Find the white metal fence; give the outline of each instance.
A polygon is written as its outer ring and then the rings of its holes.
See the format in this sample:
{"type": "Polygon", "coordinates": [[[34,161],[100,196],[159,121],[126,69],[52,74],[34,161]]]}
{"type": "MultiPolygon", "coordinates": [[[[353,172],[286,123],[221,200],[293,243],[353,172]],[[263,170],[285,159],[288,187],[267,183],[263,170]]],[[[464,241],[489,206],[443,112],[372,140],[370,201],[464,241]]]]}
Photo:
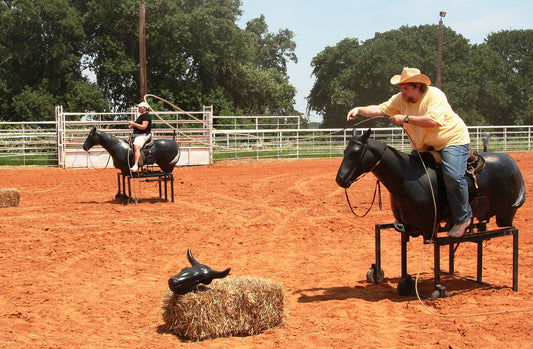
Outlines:
{"type": "MultiPolygon", "coordinates": [[[[341,157],[352,133],[352,129],[301,129],[300,118],[295,116],[212,116],[212,107],[206,107],[201,112],[157,112],[157,117],[153,117],[153,128],[154,138],[177,138],[182,151],[181,165],[207,164],[220,159],[257,158],[341,157]]],[[[95,126],[120,137],[127,139],[130,131],[127,127],[127,121],[136,119],[137,111],[122,113],[64,113],[61,107],[56,107],[56,121],[38,122],[0,122],[0,165],[56,165],[62,167],[103,167],[108,165],[109,157],[103,148],[96,147],[88,154],[81,149],[90,129],[95,126]]],[[[505,152],[532,150],[532,126],[469,126],[472,148],[477,151],[483,151],[483,137],[488,137],[488,151],[505,152]]],[[[372,137],[405,152],[410,152],[409,139],[400,127],[372,128],[372,137]]],[[[362,132],[365,128],[356,131],[362,132]]]]}

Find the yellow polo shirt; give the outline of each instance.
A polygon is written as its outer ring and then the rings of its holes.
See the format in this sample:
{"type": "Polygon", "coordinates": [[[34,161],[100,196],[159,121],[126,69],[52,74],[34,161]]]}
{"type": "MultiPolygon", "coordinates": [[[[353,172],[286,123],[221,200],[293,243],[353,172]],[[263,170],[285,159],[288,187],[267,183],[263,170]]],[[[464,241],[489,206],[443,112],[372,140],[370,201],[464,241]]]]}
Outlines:
{"type": "Polygon", "coordinates": [[[428,89],[422,98],[416,103],[412,103],[405,101],[400,92],[393,96],[386,102],[379,105],[379,108],[388,116],[399,114],[417,116],[426,116],[437,122],[440,126],[430,128],[426,128],[410,125],[409,123],[403,124],[406,131],[412,139],[411,144],[413,148],[422,152],[428,150],[428,147],[432,147],[436,150],[440,150],[451,145],[465,145],[470,143],[470,139],[466,125],[462,119],[452,109],[444,93],[436,87],[428,86],[428,89]]]}

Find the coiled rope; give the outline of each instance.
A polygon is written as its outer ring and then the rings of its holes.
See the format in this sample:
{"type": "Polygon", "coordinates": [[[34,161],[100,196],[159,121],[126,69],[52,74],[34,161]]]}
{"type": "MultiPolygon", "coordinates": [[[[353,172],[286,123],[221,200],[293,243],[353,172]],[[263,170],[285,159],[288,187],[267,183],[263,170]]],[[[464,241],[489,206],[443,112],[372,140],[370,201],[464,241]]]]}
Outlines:
{"type": "MultiPolygon", "coordinates": [[[[52,188],[40,191],[19,191],[22,193],[36,194],[39,193],[45,193],[53,191],[59,188],[64,185],[69,178],[72,172],[68,173],[64,180],[59,184],[52,188]]],[[[72,163],[73,164],[75,163],[77,156],[77,152],[72,163]]]]}
{"type": "MultiPolygon", "coordinates": [[[[169,127],[185,137],[191,140],[195,143],[207,146],[230,151],[247,151],[260,149],[267,145],[280,145],[286,143],[291,143],[292,141],[288,141],[264,142],[262,138],[251,134],[242,134],[243,136],[255,139],[257,140],[259,144],[255,146],[247,148],[241,148],[237,149],[224,146],[216,145],[200,141],[184,133],[170,124],[165,120],[152,108],[147,100],[149,98],[153,98],[167,104],[176,110],[181,112],[204,125],[204,127],[220,134],[228,135],[232,135],[232,134],[215,128],[209,123],[196,117],[163,98],[152,94],[146,94],[143,101],[146,102],[151,112],[159,119],[169,127]]],[[[326,137],[345,131],[349,126],[337,131],[332,131],[323,135],[305,138],[305,140],[312,140],[326,137]]],[[[369,120],[363,120],[358,124],[360,124],[369,120]]],[[[352,126],[356,127],[357,125],[352,126]]]]}

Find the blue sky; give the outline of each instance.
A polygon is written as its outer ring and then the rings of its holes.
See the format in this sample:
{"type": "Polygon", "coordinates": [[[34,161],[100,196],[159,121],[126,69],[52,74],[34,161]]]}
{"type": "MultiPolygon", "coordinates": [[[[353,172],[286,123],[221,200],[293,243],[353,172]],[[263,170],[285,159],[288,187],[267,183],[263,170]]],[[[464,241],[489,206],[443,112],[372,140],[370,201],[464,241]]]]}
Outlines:
{"type": "MultiPolygon", "coordinates": [[[[290,29],[295,35],[297,62],[288,64],[288,73],[291,84],[297,88],[296,109],[305,113],[307,103],[305,99],[314,83],[310,61],[327,46],[334,46],[343,38],[356,38],[363,41],[374,37],[375,33],[397,29],[403,25],[414,26],[429,24],[438,24],[440,19],[439,12],[444,10],[447,14],[443,19],[443,24],[469,40],[471,44],[482,43],[488,34],[502,30],[521,29],[533,29],[533,0],[508,0],[504,1],[482,0],[453,0],[449,1],[425,0],[412,1],[382,0],[242,0],[243,15],[239,21],[239,26],[244,27],[248,20],[264,15],[270,32],[276,32],[280,29],[290,29]]],[[[320,117],[311,114],[311,121],[321,121],[320,117]]]]}

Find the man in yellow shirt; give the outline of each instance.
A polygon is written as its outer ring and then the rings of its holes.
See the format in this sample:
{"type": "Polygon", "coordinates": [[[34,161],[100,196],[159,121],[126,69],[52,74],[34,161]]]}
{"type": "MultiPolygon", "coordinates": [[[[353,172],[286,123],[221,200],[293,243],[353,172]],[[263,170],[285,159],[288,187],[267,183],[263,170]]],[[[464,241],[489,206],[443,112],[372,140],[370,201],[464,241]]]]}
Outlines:
{"type": "Polygon", "coordinates": [[[401,74],[391,78],[391,83],[400,87],[401,92],[393,96],[387,101],[378,105],[356,107],[348,112],[347,119],[352,120],[357,115],[368,117],[376,117],[388,115],[391,122],[397,125],[402,125],[411,138],[411,146],[416,150],[422,152],[427,151],[431,148],[439,152],[442,160],[442,167],[447,197],[451,212],[454,225],[447,235],[454,237],[461,237],[470,223],[472,216],[472,211],[468,201],[468,184],[465,177],[470,140],[466,124],[452,109],[444,93],[437,88],[430,86],[431,80],[418,69],[414,68],[404,68],[401,74]]]}

